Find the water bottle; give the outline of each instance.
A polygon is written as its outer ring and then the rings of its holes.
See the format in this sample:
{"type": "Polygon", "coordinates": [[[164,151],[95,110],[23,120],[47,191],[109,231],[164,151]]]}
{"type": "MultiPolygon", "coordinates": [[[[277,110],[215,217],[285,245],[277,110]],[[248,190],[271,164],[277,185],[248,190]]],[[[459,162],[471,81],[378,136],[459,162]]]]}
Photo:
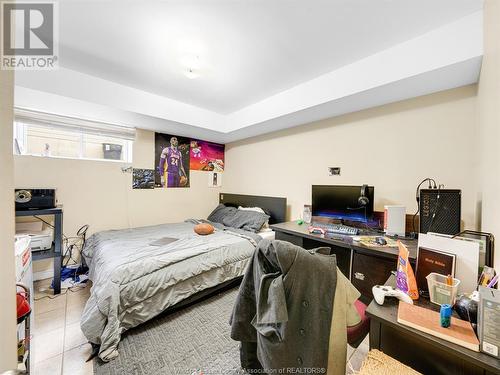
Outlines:
{"type": "Polygon", "coordinates": [[[312,220],[312,215],[311,206],[309,205],[304,205],[303,216],[303,220],[306,224],[310,224],[312,220]]]}

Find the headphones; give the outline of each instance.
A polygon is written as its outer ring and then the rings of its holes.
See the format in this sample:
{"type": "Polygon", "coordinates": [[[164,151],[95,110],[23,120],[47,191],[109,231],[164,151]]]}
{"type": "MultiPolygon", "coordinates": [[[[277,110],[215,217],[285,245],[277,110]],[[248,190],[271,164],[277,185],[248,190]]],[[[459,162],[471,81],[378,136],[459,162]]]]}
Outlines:
{"type": "Polygon", "coordinates": [[[364,184],[363,186],[362,184],[360,195],[358,199],[358,204],[362,207],[366,206],[368,205],[370,201],[367,195],[368,185],[364,184]]]}

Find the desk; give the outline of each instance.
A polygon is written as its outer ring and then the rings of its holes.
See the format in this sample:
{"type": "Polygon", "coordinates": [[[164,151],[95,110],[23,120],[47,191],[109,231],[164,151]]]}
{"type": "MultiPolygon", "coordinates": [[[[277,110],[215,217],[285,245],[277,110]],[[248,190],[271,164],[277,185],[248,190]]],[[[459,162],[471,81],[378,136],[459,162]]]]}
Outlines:
{"type": "MultiPolygon", "coordinates": [[[[397,298],[386,298],[384,305],[379,305],[373,300],[367,308],[366,313],[370,318],[370,349],[377,349],[420,372],[427,374],[466,374],[470,375],[483,374],[500,374],[500,361],[483,353],[476,352],[401,324],[397,322],[398,302],[397,298]]],[[[439,311],[439,306],[432,304],[426,299],[420,298],[416,303],[417,305],[439,311]]],[[[395,286],[395,277],[391,276],[385,284],[395,286]]]]}
{"type": "MultiPolygon", "coordinates": [[[[391,272],[396,269],[396,264],[398,253],[398,249],[393,247],[369,247],[353,241],[352,236],[336,234],[327,236],[309,233],[307,224],[298,225],[295,221],[276,224],[270,226],[276,233],[275,239],[287,241],[307,249],[312,249],[317,247],[326,246],[331,247],[331,253],[336,254],[338,267],[360,292],[362,301],[367,304],[373,299],[371,290],[374,285],[384,284],[391,272]]],[[[403,242],[408,247],[410,254],[410,263],[414,265],[417,254],[417,240],[404,240],[403,242]]]]}
{"type": "Polygon", "coordinates": [[[61,288],[61,276],[62,254],[63,212],[62,208],[54,208],[50,209],[26,210],[16,211],[16,217],[39,216],[50,215],[54,216],[54,240],[51,249],[40,251],[32,252],[32,260],[34,261],[53,258],[54,276],[54,294],[60,294],[61,288]]]}

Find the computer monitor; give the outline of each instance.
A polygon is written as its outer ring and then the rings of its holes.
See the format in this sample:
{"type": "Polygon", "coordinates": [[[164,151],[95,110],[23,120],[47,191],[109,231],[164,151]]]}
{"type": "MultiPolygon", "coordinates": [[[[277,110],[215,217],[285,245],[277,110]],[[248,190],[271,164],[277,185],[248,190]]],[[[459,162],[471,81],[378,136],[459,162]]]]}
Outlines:
{"type": "Polygon", "coordinates": [[[374,204],[374,187],[369,185],[366,189],[366,196],[369,201],[366,205],[359,204],[359,199],[361,195],[362,186],[325,185],[312,185],[312,215],[317,217],[360,222],[368,222],[373,218],[374,204]]]}

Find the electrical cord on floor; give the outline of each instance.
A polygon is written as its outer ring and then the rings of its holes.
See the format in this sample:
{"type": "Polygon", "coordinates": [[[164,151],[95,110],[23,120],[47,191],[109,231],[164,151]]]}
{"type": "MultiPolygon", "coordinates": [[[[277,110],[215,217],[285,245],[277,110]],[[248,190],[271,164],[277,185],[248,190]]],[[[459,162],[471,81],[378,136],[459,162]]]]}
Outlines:
{"type": "MultiPolygon", "coordinates": [[[[80,253],[83,249],[86,241],[86,234],[89,228],[89,224],[85,224],[79,228],[75,236],[68,237],[62,232],[64,252],[63,255],[63,259],[67,258],[69,253],[69,257],[64,265],[64,267],[68,265],[71,260],[74,264],[78,264],[79,262],[73,258],[73,250],[75,246],[78,249],[80,253]],[[71,239],[74,243],[70,245],[69,243],[71,239]],[[80,244],[77,243],[80,242],[80,244]]],[[[51,228],[55,229],[54,225],[47,221],[36,215],[33,215],[33,217],[42,222],[51,228]]]]}
{"type": "Polygon", "coordinates": [[[86,284],[83,286],[80,285],[67,288],[62,292],[59,294],[52,296],[48,295],[36,298],[34,298],[34,301],[40,301],[38,300],[48,299],[53,300],[51,299],[56,299],[67,294],[70,292],[74,293],[84,289],[87,288],[87,284],[86,284]]]}
{"type": "MultiPolygon", "coordinates": [[[[81,252],[83,248],[86,241],[86,235],[89,225],[85,224],[77,230],[77,235],[69,237],[62,233],[63,241],[63,246],[65,249],[62,258],[63,259],[67,258],[65,263],[63,263],[63,267],[67,267],[70,261],[73,261],[74,264],[79,264],[78,261],[73,258],[73,251],[75,247],[81,252]],[[76,242],[69,245],[69,240],[76,242]],[[81,242],[79,247],[78,242],[81,242]]],[[[86,283],[85,285],[78,285],[71,287],[67,288],[61,293],[57,295],[51,296],[47,295],[39,298],[34,298],[34,301],[45,299],[56,299],[61,296],[65,295],[69,292],[76,292],[83,289],[87,287],[86,283]]],[[[55,229],[54,225],[47,221],[36,215],[33,215],[33,217],[50,227],[50,228],[55,229]]],[[[75,268],[74,273],[73,280],[76,280],[78,268],[75,268]]]]}

